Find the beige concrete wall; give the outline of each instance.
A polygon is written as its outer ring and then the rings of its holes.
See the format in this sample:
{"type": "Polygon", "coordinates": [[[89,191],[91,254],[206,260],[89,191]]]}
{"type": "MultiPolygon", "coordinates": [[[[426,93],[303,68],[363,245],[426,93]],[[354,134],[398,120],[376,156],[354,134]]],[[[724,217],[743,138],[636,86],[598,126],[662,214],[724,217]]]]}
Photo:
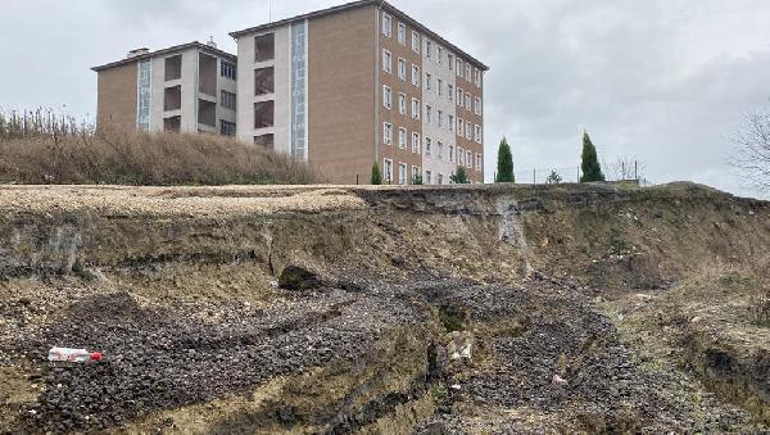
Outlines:
{"type": "Polygon", "coordinates": [[[431,184],[437,184],[438,174],[443,174],[445,183],[449,184],[449,177],[456,171],[457,163],[449,160],[449,147],[457,145],[456,136],[454,132],[455,125],[450,129],[449,120],[451,115],[456,120],[456,106],[453,99],[449,99],[449,86],[455,87],[455,75],[454,70],[449,68],[449,56],[451,52],[446,47],[442,47],[441,63],[439,63],[439,50],[440,44],[435,41],[431,41],[432,51],[431,59],[428,59],[427,48],[429,39],[423,39],[423,83],[425,83],[427,74],[431,74],[433,82],[433,91],[429,93],[423,85],[423,100],[433,108],[433,123],[428,123],[427,119],[423,118],[423,127],[425,138],[432,139],[432,152],[430,158],[423,150],[423,176],[429,170],[432,175],[431,184]],[[438,113],[440,109],[444,115],[444,125],[440,127],[438,121],[438,113]],[[440,78],[443,82],[443,94],[439,96],[438,82],[440,78]],[[438,155],[438,142],[443,143],[443,156],[438,155]]]}
{"type": "Polygon", "coordinates": [[[363,7],[357,9],[310,20],[308,28],[309,114],[308,118],[309,134],[309,162],[323,171],[333,183],[355,184],[357,174],[361,183],[368,183],[375,159],[375,69],[377,65],[376,31],[377,21],[376,9],[372,7],[363,7]]]}
{"type": "Polygon", "coordinates": [[[291,153],[289,138],[290,133],[290,26],[284,26],[267,32],[244,35],[238,39],[238,76],[237,89],[238,99],[237,124],[238,138],[245,143],[252,144],[255,136],[266,134],[275,134],[275,150],[286,153],[291,153]],[[273,128],[254,129],[254,102],[275,100],[275,124],[273,128]],[[254,70],[271,66],[275,68],[275,94],[255,96],[254,81],[254,70]],[[255,63],[255,37],[267,33],[275,33],[275,58],[271,61],[255,63]]]}
{"type": "Polygon", "coordinates": [[[109,128],[135,130],[137,120],[137,102],[138,98],[137,91],[138,67],[137,62],[98,72],[98,92],[97,123],[99,128],[109,128]]]}

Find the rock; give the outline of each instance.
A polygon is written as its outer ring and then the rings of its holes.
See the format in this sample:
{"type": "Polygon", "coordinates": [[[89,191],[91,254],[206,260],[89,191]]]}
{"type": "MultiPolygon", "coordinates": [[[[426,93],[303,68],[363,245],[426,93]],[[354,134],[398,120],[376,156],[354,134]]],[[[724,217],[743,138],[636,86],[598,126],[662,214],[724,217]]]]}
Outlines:
{"type": "Polygon", "coordinates": [[[302,268],[295,266],[288,266],[283,271],[279,279],[279,285],[281,289],[292,291],[311,291],[320,288],[322,284],[318,276],[314,273],[302,268]]]}
{"type": "Polygon", "coordinates": [[[449,341],[447,346],[447,350],[450,360],[472,359],[472,352],[475,341],[473,334],[466,332],[453,332],[448,335],[449,341]]]}
{"type": "Polygon", "coordinates": [[[556,387],[565,387],[569,385],[569,383],[561,377],[558,375],[554,375],[552,379],[552,384],[556,387]]]}

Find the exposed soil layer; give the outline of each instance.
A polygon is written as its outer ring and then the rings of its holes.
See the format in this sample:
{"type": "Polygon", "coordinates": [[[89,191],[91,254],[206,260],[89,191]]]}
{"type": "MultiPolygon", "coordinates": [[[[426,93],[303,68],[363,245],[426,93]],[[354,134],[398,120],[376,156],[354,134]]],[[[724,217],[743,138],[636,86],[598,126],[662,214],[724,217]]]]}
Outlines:
{"type": "Polygon", "coordinates": [[[0,374],[0,424],[7,433],[84,432],[141,433],[286,433],[751,432],[767,429],[768,401],[768,330],[742,321],[753,288],[718,279],[710,287],[691,284],[712,269],[740,269],[760,252],[770,252],[770,204],[740,199],[696,185],[681,184],[649,189],[607,186],[411,188],[222,188],[218,189],[0,188],[0,374]],[[107,356],[102,364],[81,366],[47,363],[46,352],[53,345],[99,350],[107,356]]]}

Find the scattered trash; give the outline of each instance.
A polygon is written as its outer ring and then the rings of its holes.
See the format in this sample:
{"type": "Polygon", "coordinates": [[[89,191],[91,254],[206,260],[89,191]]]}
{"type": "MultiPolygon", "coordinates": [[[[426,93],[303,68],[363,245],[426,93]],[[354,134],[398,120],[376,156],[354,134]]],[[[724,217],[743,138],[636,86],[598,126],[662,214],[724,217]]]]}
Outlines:
{"type": "Polygon", "coordinates": [[[450,388],[454,390],[458,391],[462,389],[461,385],[457,384],[453,385],[450,388]]]}
{"type": "Polygon", "coordinates": [[[558,375],[554,375],[553,379],[552,380],[552,384],[557,387],[565,387],[569,385],[569,383],[558,375]]]}
{"type": "Polygon", "coordinates": [[[277,281],[271,281],[270,283],[271,287],[276,288],[280,287],[279,286],[279,282],[277,281]]]}
{"type": "Polygon", "coordinates": [[[84,364],[89,364],[102,361],[103,354],[96,352],[89,352],[84,349],[75,349],[54,347],[49,351],[48,360],[52,362],[66,362],[84,364]]]}
{"type": "Polygon", "coordinates": [[[701,322],[702,321],[702,317],[697,316],[693,318],[692,317],[691,322],[692,324],[696,324],[701,322]]]}

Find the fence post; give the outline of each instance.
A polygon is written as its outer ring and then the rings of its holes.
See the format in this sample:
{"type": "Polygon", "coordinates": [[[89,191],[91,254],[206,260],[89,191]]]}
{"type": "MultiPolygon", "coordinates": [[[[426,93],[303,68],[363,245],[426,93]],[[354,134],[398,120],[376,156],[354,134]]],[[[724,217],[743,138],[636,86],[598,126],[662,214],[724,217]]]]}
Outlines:
{"type": "Polygon", "coordinates": [[[577,179],[576,183],[580,183],[581,181],[581,170],[579,165],[577,168],[577,179]]]}
{"type": "Polygon", "coordinates": [[[359,185],[359,174],[356,174],[356,185],[359,185]]]}
{"type": "Polygon", "coordinates": [[[536,182],[536,171],[538,170],[534,169],[533,170],[533,185],[534,185],[538,184],[536,182]]]}
{"type": "Polygon", "coordinates": [[[639,161],[635,160],[634,165],[634,176],[635,180],[639,181],[638,172],[638,162],[639,161]]]}

